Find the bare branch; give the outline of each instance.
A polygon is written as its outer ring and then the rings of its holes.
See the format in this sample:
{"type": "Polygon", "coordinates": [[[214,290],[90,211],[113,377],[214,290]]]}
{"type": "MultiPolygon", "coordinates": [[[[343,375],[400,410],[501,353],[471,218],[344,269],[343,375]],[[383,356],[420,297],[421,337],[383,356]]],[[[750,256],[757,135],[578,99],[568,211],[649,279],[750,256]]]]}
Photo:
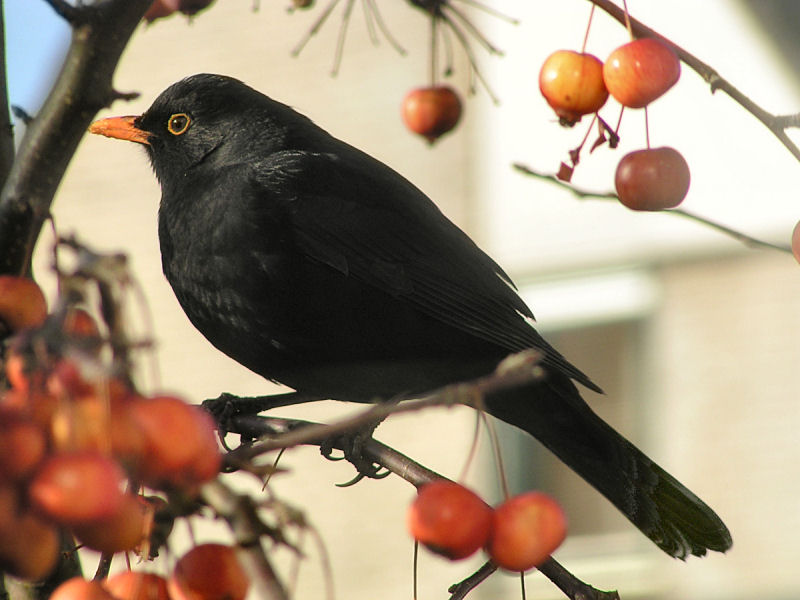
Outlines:
{"type": "Polygon", "coordinates": [[[48,217],[53,197],[68,164],[80,140],[97,111],[107,105],[116,97],[111,84],[112,77],[121,53],[150,3],[150,0],[107,0],[90,5],[74,7],[64,2],[49,0],[55,10],[65,11],[73,25],[72,42],[60,74],[44,106],[27,129],[18,154],[0,195],[0,273],[24,273],[28,271],[31,255],[43,223],[48,217]],[[71,11],[79,11],[79,18],[71,11]]]}
{"type": "Polygon", "coordinates": [[[44,0],[56,13],[70,24],[74,25],[81,21],[84,11],[88,10],[88,8],[83,6],[79,7],[74,6],[64,0],[44,0]]]}
{"type": "MultiPolygon", "coordinates": [[[[680,216],[703,224],[729,236],[749,247],[758,247],[790,253],[792,248],[786,245],[777,244],[758,239],[733,229],[729,227],[681,208],[664,209],[660,212],[680,216]]],[[[519,171],[527,175],[548,181],[568,190],[577,197],[583,199],[618,200],[617,194],[613,192],[598,192],[582,189],[560,179],[554,174],[540,172],[520,163],[514,163],[512,166],[519,171]]]]}
{"type": "Polygon", "coordinates": [[[461,600],[466,597],[468,593],[476,587],[496,571],[498,567],[489,561],[487,561],[474,573],[465,579],[451,586],[448,591],[451,595],[450,600],[461,600]]]}
{"type": "MultiPolygon", "coordinates": [[[[244,464],[259,455],[279,449],[305,444],[319,444],[341,435],[355,431],[380,421],[391,414],[415,411],[434,406],[447,406],[461,404],[480,409],[484,404],[484,399],[500,391],[538,381],[543,375],[538,363],[542,355],[534,350],[527,350],[510,356],[502,362],[493,373],[470,382],[449,385],[425,398],[397,403],[387,402],[376,404],[352,417],[345,418],[333,424],[311,424],[294,420],[281,419],[271,420],[275,423],[283,423],[285,428],[276,438],[260,441],[257,445],[239,448],[229,455],[234,464],[244,464]]],[[[223,430],[249,435],[254,438],[259,437],[265,433],[242,429],[254,425],[258,428],[257,422],[240,415],[220,424],[223,430]]]]}
{"type": "MultiPolygon", "coordinates": [[[[372,438],[363,446],[362,451],[365,459],[381,466],[404,479],[418,488],[426,483],[446,478],[396,450],[372,438]]],[[[291,432],[332,431],[337,427],[290,419],[263,417],[252,415],[241,415],[234,418],[232,422],[235,431],[249,437],[259,438],[276,436],[276,442],[291,432]]],[[[551,557],[538,569],[572,600],[619,600],[616,592],[601,591],[581,581],[551,557]]],[[[487,578],[496,570],[496,566],[487,561],[477,572],[450,587],[451,600],[460,600],[487,578]]],[[[272,439],[259,441],[254,447],[244,447],[228,455],[237,457],[231,462],[239,463],[243,456],[251,454],[243,451],[261,447],[268,448],[272,439]]],[[[302,443],[321,444],[323,439],[313,440],[309,439],[302,443]]],[[[209,499],[205,489],[204,498],[209,499]]],[[[420,404],[414,410],[422,408],[420,404]]],[[[256,455],[261,452],[255,452],[251,455],[256,455]]],[[[395,408],[407,405],[401,404],[395,408]]]]}
{"type": "MultiPolygon", "coordinates": [[[[605,591],[599,590],[577,578],[550,556],[538,569],[544,575],[549,579],[569,598],[573,600],[620,600],[617,591],[605,591]]],[[[449,600],[461,600],[478,585],[496,571],[497,567],[490,562],[486,562],[474,573],[462,581],[450,587],[448,591],[452,594],[449,600]]]]}
{"type": "Polygon", "coordinates": [[[572,600],[619,600],[619,594],[615,591],[601,591],[578,579],[559,563],[551,557],[537,568],[572,600]]]}

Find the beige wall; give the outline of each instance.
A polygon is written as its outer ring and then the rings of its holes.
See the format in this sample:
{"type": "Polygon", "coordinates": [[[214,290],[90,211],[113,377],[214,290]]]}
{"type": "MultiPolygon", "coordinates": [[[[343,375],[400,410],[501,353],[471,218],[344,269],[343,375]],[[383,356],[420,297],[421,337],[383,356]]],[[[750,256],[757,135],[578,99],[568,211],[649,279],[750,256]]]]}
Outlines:
{"type": "MultiPolygon", "coordinates": [[[[571,540],[558,556],[597,587],[620,587],[624,597],[717,598],[790,597],[798,554],[793,543],[800,531],[797,505],[800,414],[795,393],[800,327],[800,270],[790,258],[770,252],[741,252],[736,244],[705,232],[699,242],[686,226],[558,197],[545,185],[520,181],[508,168],[508,144],[492,134],[511,125],[495,116],[527,102],[533,114],[517,124],[513,159],[527,160],[526,148],[549,166],[562,157],[549,141],[553,125],[533,90],[537,62],[556,42],[540,43],[550,29],[562,30],[575,7],[560,8],[515,2],[503,3],[502,9],[528,18],[519,29],[491,25],[495,40],[518,56],[528,44],[534,49],[525,73],[499,66],[494,82],[502,88],[511,76],[528,90],[506,92],[499,112],[482,95],[469,103],[462,128],[432,149],[403,129],[397,106],[408,89],[427,80],[427,25],[402,2],[379,2],[384,18],[411,54],[401,60],[384,41],[376,48],[368,44],[360,4],[356,3],[339,77],[329,78],[340,11],[296,60],[288,52],[318,12],[289,15],[263,1],[260,13],[250,13],[251,0],[226,0],[189,24],[177,17],[139,30],[115,78],[119,90],[139,90],[143,98],[130,104],[116,103],[109,114],[140,113],[167,84],[189,74],[204,71],[230,73],[302,111],[333,133],[381,158],[411,179],[523,279],[557,272],[562,279],[606,266],[644,268],[654,276],[658,290],[655,308],[643,317],[643,355],[636,358],[646,411],[639,443],[712,504],[730,524],[736,544],[730,554],[681,564],[640,546],[610,558],[603,544],[571,540]],[[692,259],[676,262],[685,239],[692,238],[692,259]]],[[[85,139],[60,191],[54,211],[61,232],[75,231],[97,248],[127,251],[149,301],[161,375],[158,381],[143,362],[142,378],[150,388],[176,390],[197,401],[227,391],[243,394],[264,393],[272,388],[214,350],[189,326],[161,274],[156,236],[157,185],[139,147],[92,137],[85,139]]],[[[411,544],[404,530],[404,512],[413,490],[395,478],[339,489],[332,484],[350,479],[349,466],[324,462],[312,448],[289,452],[282,464],[292,471],[271,483],[278,497],[304,508],[324,539],[332,561],[338,598],[407,599],[411,593],[411,544]]],[[[378,429],[378,438],[445,474],[457,476],[468,446],[474,419],[464,410],[395,418],[378,429]]],[[[471,566],[448,564],[424,554],[420,571],[421,598],[444,597],[446,586],[466,576],[471,566]]],[[[301,566],[297,598],[319,598],[326,586],[310,537],[305,543],[311,557],[301,566]]],[[[353,407],[321,405],[285,410],[284,414],[320,420],[353,407]]],[[[722,180],[698,176],[698,186],[721,212],[729,187],[715,195],[713,184],[722,180]]],[[[518,597],[515,579],[499,575],[484,594],[518,597]]],[[[713,160],[715,144],[704,137],[694,148],[699,160],[713,160]]],[[[551,585],[532,574],[531,586],[544,597],[559,597],[551,585]]],[[[778,236],[792,225],[761,223],[761,231],[778,236]]],[[[477,486],[495,485],[478,468],[473,474],[477,486]]],[[[731,195],[737,217],[747,214],[744,200],[731,195]]],[[[46,234],[37,259],[43,271],[49,242],[46,234]]],[[[730,167],[736,177],[748,176],[746,164],[730,167]]],[[[773,151],[760,132],[753,143],[773,151]]],[[[779,173],[797,164],[781,162],[779,173]]],[[[705,93],[695,80],[692,94],[705,93]]]]}
{"type": "Polygon", "coordinates": [[[684,578],[679,564],[671,569],[674,584],[685,598],[693,587],[698,597],[789,597],[798,556],[795,540],[800,524],[797,496],[800,491],[798,431],[800,427],[797,387],[800,358],[800,303],[800,279],[795,262],[771,254],[755,252],[738,258],[705,261],[666,268],[663,272],[664,304],[654,324],[653,341],[661,353],[653,358],[653,375],[657,384],[655,406],[661,426],[657,431],[659,450],[671,464],[680,465],[683,476],[710,491],[709,498],[730,525],[735,545],[729,556],[691,563],[684,578]]]}

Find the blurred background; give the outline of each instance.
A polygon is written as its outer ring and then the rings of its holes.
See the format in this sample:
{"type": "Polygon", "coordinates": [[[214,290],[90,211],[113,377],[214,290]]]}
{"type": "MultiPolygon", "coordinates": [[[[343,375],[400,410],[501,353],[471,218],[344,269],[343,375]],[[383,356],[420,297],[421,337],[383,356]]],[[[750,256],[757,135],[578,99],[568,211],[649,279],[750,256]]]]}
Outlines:
{"type": "MultiPolygon", "coordinates": [[[[141,92],[140,100],[116,104],[104,114],[140,114],[168,84],[198,71],[229,74],[310,116],[318,125],[394,167],[424,191],[512,275],[549,340],[607,391],[605,396],[586,395],[600,414],[716,509],[734,534],[732,551],[682,563],[664,556],[595,492],[535,443],[502,426],[503,454],[514,491],[536,487],[555,495],[566,507],[572,532],[555,557],[581,578],[601,589],[618,589],[624,599],[795,599],[799,533],[800,457],[797,370],[800,363],[800,268],[788,253],[750,248],[716,231],[672,214],[636,214],[611,201],[581,200],[563,189],[513,170],[514,161],[551,173],[584,136],[589,118],[571,130],[561,128],[537,89],[539,65],[556,49],[580,49],[591,5],[583,0],[484,0],[490,7],[521,21],[515,26],[457,0],[452,0],[505,55],[493,57],[473,42],[478,64],[499,103],[481,87],[467,98],[460,126],[432,147],[406,130],[399,115],[405,93],[429,82],[430,21],[407,2],[378,0],[374,3],[407,55],[401,57],[384,38],[372,44],[361,2],[342,2],[297,58],[289,55],[329,4],[320,0],[308,11],[288,11],[290,0],[274,0],[254,9],[254,0],[221,0],[192,20],[176,16],[139,27],[114,77],[117,90],[141,92]],[[337,40],[347,6],[352,10],[339,75],[331,77],[337,40]]],[[[54,218],[60,233],[74,232],[96,249],[128,252],[152,314],[158,374],[145,363],[141,376],[146,389],[174,391],[197,402],[225,391],[245,395],[278,390],[217,352],[188,323],[161,273],[156,228],[159,189],[141,148],[92,136],[84,140],[55,199],[54,218]]],[[[683,207],[727,226],[776,243],[787,244],[800,212],[797,202],[798,163],[765,127],[722,93],[711,94],[707,85],[685,66],[679,84],[649,108],[650,142],[675,147],[688,159],[693,183],[683,207]]],[[[325,542],[337,598],[409,599],[412,592],[412,543],[405,530],[405,512],[415,490],[397,477],[336,488],[353,476],[352,466],[324,461],[315,447],[287,451],[280,464],[289,471],[273,478],[269,488],[276,497],[302,508],[325,542]]],[[[790,0],[675,0],[670,3],[629,0],[631,14],[702,59],[767,110],[780,115],[800,108],[798,84],[800,5],[790,0]]],[[[43,1],[5,0],[11,102],[34,114],[58,71],[70,32],[43,1]]],[[[458,477],[475,431],[475,416],[469,410],[443,409],[393,418],[379,427],[375,437],[445,475],[458,477]]],[[[620,148],[585,152],[572,182],[598,192],[612,189],[615,165],[624,153],[645,146],[643,111],[630,110],[623,116],[620,148]]],[[[451,564],[422,551],[419,568],[419,598],[445,598],[447,586],[469,575],[482,561],[451,564]]],[[[318,548],[307,535],[294,593],[297,599],[320,598],[330,587],[318,548]]],[[[495,466],[483,431],[480,452],[466,480],[492,503],[501,498],[495,466]]],[[[628,39],[626,29],[597,11],[586,49],[602,59],[628,39]]],[[[518,578],[497,573],[469,596],[476,598],[519,598],[518,578]]],[[[281,414],[323,421],[358,409],[329,402],[282,410],[281,414]]],[[[562,593],[535,571],[527,576],[528,598],[560,598],[562,593]]],[[[456,49],[452,85],[466,95],[471,82],[465,54],[456,49]]],[[[53,235],[45,231],[37,249],[37,271],[46,288],[53,235]]],[[[613,125],[619,107],[611,100],[600,113],[613,125]]],[[[223,529],[196,529],[200,541],[224,535],[223,529]]],[[[295,558],[282,551],[283,572],[288,574],[295,558]]]]}

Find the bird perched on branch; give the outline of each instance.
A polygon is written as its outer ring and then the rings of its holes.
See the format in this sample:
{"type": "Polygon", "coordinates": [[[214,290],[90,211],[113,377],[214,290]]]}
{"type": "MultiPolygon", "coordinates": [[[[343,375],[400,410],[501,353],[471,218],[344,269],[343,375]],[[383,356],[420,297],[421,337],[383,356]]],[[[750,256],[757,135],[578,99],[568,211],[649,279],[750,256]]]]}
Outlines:
{"type": "Polygon", "coordinates": [[[598,417],[581,397],[575,382],[595,391],[600,389],[542,338],[532,326],[532,315],[504,271],[436,208],[423,193],[391,168],[331,135],[294,110],[227,76],[203,74],[186,78],[166,89],[143,115],[105,119],[92,124],[91,132],[137,142],[145,147],[163,191],[159,212],[159,236],[164,272],[188,318],[214,346],[253,371],[310,396],[358,402],[417,395],[441,386],[489,374],[507,354],[532,348],[541,351],[544,380],[494,396],[486,406],[489,413],[530,433],[612,502],[639,529],[669,555],[681,558],[729,549],[732,542],[725,524],[706,504],[598,417]]]}

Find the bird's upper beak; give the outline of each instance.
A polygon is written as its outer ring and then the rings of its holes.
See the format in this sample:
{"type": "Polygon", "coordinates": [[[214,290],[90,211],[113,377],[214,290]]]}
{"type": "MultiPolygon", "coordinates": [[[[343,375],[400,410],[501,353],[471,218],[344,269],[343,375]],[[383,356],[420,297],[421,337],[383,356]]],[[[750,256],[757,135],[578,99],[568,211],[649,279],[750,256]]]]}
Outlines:
{"type": "Polygon", "coordinates": [[[143,144],[149,145],[149,133],[139,128],[135,125],[136,116],[121,116],[102,119],[94,122],[90,125],[89,130],[91,133],[103,135],[108,137],[131,141],[143,144]]]}

